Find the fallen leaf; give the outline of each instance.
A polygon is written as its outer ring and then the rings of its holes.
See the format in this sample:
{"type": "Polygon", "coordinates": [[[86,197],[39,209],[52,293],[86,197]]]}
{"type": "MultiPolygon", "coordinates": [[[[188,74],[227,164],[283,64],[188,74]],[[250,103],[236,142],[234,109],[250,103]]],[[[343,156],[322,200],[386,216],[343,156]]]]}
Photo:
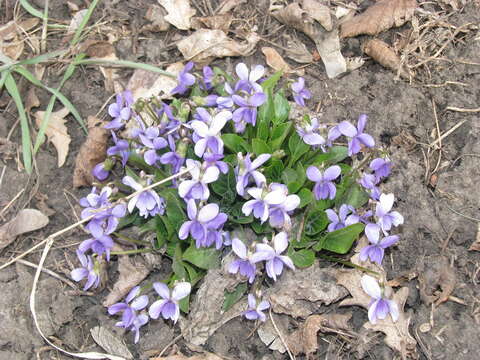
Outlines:
{"type": "Polygon", "coordinates": [[[389,45],[382,41],[377,39],[371,39],[366,42],[363,47],[363,51],[377,62],[384,67],[392,70],[396,73],[405,78],[408,77],[407,73],[403,70],[401,66],[401,62],[399,56],[395,52],[389,45]]]}
{"type": "Polygon", "coordinates": [[[279,335],[279,331],[283,338],[288,334],[288,316],[282,315],[272,314],[277,329],[276,330],[269,316],[267,317],[267,321],[260,324],[257,330],[257,333],[260,339],[269,349],[273,351],[277,351],[283,354],[287,351],[279,335]]]}
{"type": "Polygon", "coordinates": [[[416,269],[419,275],[418,276],[420,295],[425,304],[429,305],[435,302],[437,306],[446,301],[455,289],[456,281],[456,277],[455,270],[451,267],[447,258],[443,256],[431,256],[420,259],[418,263],[416,269]]]}
{"type": "Polygon", "coordinates": [[[30,113],[31,109],[35,108],[40,106],[40,101],[36,94],[35,87],[31,86],[28,90],[25,102],[25,108],[28,113],[30,113]]]}
{"type": "Polygon", "coordinates": [[[229,12],[237,6],[241,4],[243,4],[247,2],[247,0],[224,0],[217,8],[214,12],[215,14],[219,14],[220,15],[225,14],[229,12]]]}
{"type": "Polygon", "coordinates": [[[311,17],[317,21],[323,26],[325,30],[330,31],[333,29],[333,25],[330,12],[330,8],[327,6],[322,4],[316,0],[302,0],[302,7],[311,17]]]}
{"type": "Polygon", "coordinates": [[[307,49],[306,45],[297,39],[293,39],[287,36],[286,56],[295,61],[299,63],[313,63],[313,56],[309,50],[307,49]]]}
{"type": "Polygon", "coordinates": [[[81,146],[75,161],[75,165],[73,177],[73,186],[76,188],[83,186],[90,186],[94,183],[94,178],[92,174],[92,170],[96,165],[105,160],[106,156],[107,144],[109,134],[108,130],[104,128],[104,123],[94,116],[89,116],[87,120],[88,131],[88,135],[85,141],[81,146]]]}
{"type": "Polygon", "coordinates": [[[314,313],[318,312],[322,305],[327,305],[336,302],[348,295],[347,291],[341,286],[337,285],[335,280],[336,270],[332,268],[321,268],[317,260],[313,265],[307,268],[288,271],[282,275],[282,277],[275,282],[274,285],[266,290],[264,295],[269,298],[272,305],[272,310],[276,313],[280,313],[289,315],[293,317],[301,317],[305,318],[314,313]]]}
{"type": "Polygon", "coordinates": [[[106,308],[117,302],[127,295],[129,291],[147,277],[151,270],[144,263],[142,258],[137,257],[134,259],[124,255],[119,257],[118,262],[118,268],[119,276],[113,287],[112,291],[107,296],[103,303],[106,308]]]}
{"type": "Polygon", "coordinates": [[[197,355],[189,356],[188,357],[185,355],[181,353],[164,357],[160,357],[150,358],[150,360],[224,360],[224,358],[222,358],[212,353],[206,352],[205,353],[197,355]]]}
{"type": "Polygon", "coordinates": [[[233,15],[230,13],[225,13],[227,14],[216,15],[205,17],[193,17],[191,21],[192,28],[197,30],[202,28],[215,29],[221,30],[225,32],[228,32],[231,24],[233,20],[233,15]]]}
{"type": "Polygon", "coordinates": [[[24,47],[24,38],[26,33],[33,28],[38,25],[40,19],[36,18],[28,18],[22,21],[18,22],[13,20],[4,25],[0,27],[0,53],[2,53],[8,57],[13,60],[17,60],[21,55],[23,51],[24,47]]]}
{"type": "Polygon", "coordinates": [[[170,25],[165,19],[165,15],[167,14],[166,10],[158,5],[152,3],[148,8],[146,13],[145,18],[152,23],[150,24],[144,25],[141,30],[141,32],[145,31],[160,32],[165,31],[169,29],[170,25]]]}
{"type": "Polygon", "coordinates": [[[12,21],[9,22],[2,26],[0,26],[0,39],[4,41],[8,41],[13,40],[17,32],[17,26],[16,22],[12,20],[12,21]]]}
{"type": "MultiPolygon", "coordinates": [[[[457,11],[460,7],[461,5],[459,1],[461,0],[440,0],[439,2],[443,4],[444,5],[448,5],[452,7],[453,10],[457,11]]],[[[441,6],[443,7],[445,6],[441,6]]]]}
{"type": "Polygon", "coordinates": [[[340,43],[337,29],[327,32],[305,11],[301,9],[298,3],[293,3],[281,9],[276,11],[272,15],[279,21],[284,24],[291,26],[304,33],[314,41],[323,63],[324,63],[328,78],[334,78],[346,71],[346,62],[340,51],[340,43]]]}
{"type": "Polygon", "coordinates": [[[88,11],[88,9],[84,9],[75,13],[75,15],[73,16],[67,29],[66,36],[70,36],[73,35],[80,25],[88,11]]]}
{"type": "Polygon", "coordinates": [[[22,32],[27,32],[31,30],[40,23],[40,19],[35,17],[36,18],[28,18],[19,22],[17,27],[17,31],[21,33],[22,32]]]}
{"type": "Polygon", "coordinates": [[[126,359],[133,359],[133,356],[126,345],[121,338],[105,327],[101,326],[97,326],[89,330],[92,336],[92,337],[97,344],[101,347],[109,354],[116,355],[126,359]]]}
{"type": "MultiPolygon", "coordinates": [[[[65,125],[65,117],[71,112],[65,107],[57,111],[51,113],[49,121],[45,133],[49,140],[53,144],[57,151],[58,161],[58,167],[62,167],[65,162],[69,150],[69,146],[71,139],[68,133],[67,128],[65,125]]],[[[44,111],[37,111],[35,114],[35,120],[37,127],[40,127],[44,117],[45,113],[44,111]]]]}
{"type": "Polygon", "coordinates": [[[48,196],[38,191],[37,191],[34,196],[37,201],[36,205],[41,212],[48,217],[52,216],[57,212],[49,206],[46,201],[48,200],[48,196]]]}
{"type": "Polygon", "coordinates": [[[168,14],[165,16],[165,20],[177,28],[182,30],[186,30],[190,29],[191,23],[190,24],[191,17],[195,16],[196,10],[190,6],[189,0],[158,0],[159,4],[164,7],[168,14]]]}
{"type": "Polygon", "coordinates": [[[220,58],[230,56],[249,56],[255,49],[256,45],[261,38],[254,32],[248,34],[245,42],[240,43],[228,37],[223,31],[219,30],[200,29],[177,43],[178,48],[186,60],[193,61],[202,64],[207,64],[216,58],[220,58]]]}
{"type": "MultiPolygon", "coordinates": [[[[115,48],[110,41],[96,40],[87,40],[81,46],[81,52],[85,52],[89,57],[94,58],[105,60],[118,60],[115,48]]],[[[115,68],[99,66],[99,68],[105,79],[105,87],[108,92],[112,92],[117,93],[121,92],[123,88],[120,83],[120,77],[118,73],[118,69],[115,68]]]]}
{"type": "Polygon", "coordinates": [[[343,38],[356,36],[362,34],[375,35],[392,27],[397,27],[401,26],[411,19],[417,5],[416,0],[382,0],[375,3],[362,13],[344,22],[340,26],[340,36],[343,38]]]}
{"type": "Polygon", "coordinates": [[[476,239],[474,243],[470,246],[469,251],[480,251],[480,222],[478,225],[476,239]]]}
{"type": "Polygon", "coordinates": [[[273,70],[278,71],[282,71],[283,73],[287,73],[291,72],[291,68],[290,67],[284,60],[281,56],[274,48],[268,47],[262,47],[261,50],[264,55],[266,59],[266,62],[273,70]]]}
{"type": "Polygon", "coordinates": [[[46,226],[49,222],[48,217],[38,210],[34,209],[23,209],[11,220],[0,227],[0,249],[4,248],[13,242],[17,236],[25,233],[34,231],[42,228],[46,226]]]}
{"type": "Polygon", "coordinates": [[[24,47],[24,43],[16,34],[15,36],[11,42],[7,42],[5,43],[0,41],[0,53],[2,53],[8,57],[12,60],[17,60],[21,55],[23,51],[24,47]]]}
{"type": "Polygon", "coordinates": [[[349,330],[351,327],[347,324],[352,315],[350,313],[342,314],[328,313],[330,314],[314,315],[310,316],[302,323],[298,329],[289,335],[285,340],[291,352],[295,355],[304,354],[309,358],[310,355],[316,352],[318,348],[317,333],[318,331],[325,332],[331,332],[337,330],[349,330]]]}

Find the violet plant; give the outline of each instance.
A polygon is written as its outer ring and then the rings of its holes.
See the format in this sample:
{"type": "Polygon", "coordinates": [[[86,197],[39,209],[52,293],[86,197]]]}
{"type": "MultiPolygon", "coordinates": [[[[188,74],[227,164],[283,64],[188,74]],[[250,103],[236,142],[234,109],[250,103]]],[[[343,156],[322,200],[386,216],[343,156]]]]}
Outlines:
{"type": "MultiPolygon", "coordinates": [[[[182,313],[188,313],[190,294],[195,294],[196,286],[208,270],[219,267],[223,256],[232,253],[233,259],[227,266],[226,276],[238,276],[240,293],[226,294],[225,303],[232,305],[232,295],[237,299],[249,291],[248,306],[243,314],[247,319],[265,321],[269,302],[261,297],[261,287],[278,280],[284,272],[312,266],[316,258],[324,253],[347,254],[361,234],[365,233],[370,244],[360,251],[360,259],[381,265],[385,251],[400,239],[390,231],[403,223],[403,217],[393,209],[394,194],[381,194],[380,185],[391,173],[392,162],[375,144],[373,137],[367,133],[367,115],[361,113],[356,127],[346,119],[335,125],[325,123],[318,117],[292,118],[291,106],[303,106],[312,95],[302,78],[290,85],[282,86],[281,72],[265,78],[265,70],[261,65],[249,69],[244,63],[236,66],[236,78],[217,68],[205,67],[197,72],[190,62],[178,76],[178,84],[168,101],[155,97],[135,100],[129,91],[119,94],[108,110],[113,119],[106,127],[112,131],[112,145],[107,152],[108,158],[92,171],[98,181],[90,193],[79,202],[85,208],[81,218],[92,217],[85,227],[91,236],[80,244],[77,255],[82,266],[72,271],[74,281],[85,281],[84,289],[95,289],[101,282],[99,260],[113,261],[119,253],[113,250],[116,239],[131,240],[133,248],[128,254],[153,251],[172,260],[172,274],[161,282],[134,287],[123,302],[110,306],[109,314],[122,313],[122,319],[117,325],[134,332],[138,342],[140,328],[151,319],[178,320],[182,313]],[[121,235],[123,228],[136,225],[140,239],[131,239],[121,235]],[[237,235],[247,228],[253,230],[256,240],[237,235]],[[150,185],[170,176],[172,180],[152,188],[150,185]]],[[[360,284],[373,299],[369,316],[371,322],[385,318],[389,311],[395,321],[398,316],[396,305],[384,296],[376,280],[367,278],[360,284]]]]}

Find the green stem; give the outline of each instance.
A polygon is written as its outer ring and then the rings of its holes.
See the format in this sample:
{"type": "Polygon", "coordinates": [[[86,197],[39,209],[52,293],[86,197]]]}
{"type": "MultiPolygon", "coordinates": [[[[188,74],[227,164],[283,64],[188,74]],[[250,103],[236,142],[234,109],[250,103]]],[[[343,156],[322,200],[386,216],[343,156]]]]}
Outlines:
{"type": "Polygon", "coordinates": [[[152,252],[154,250],[150,248],[143,248],[141,249],[130,250],[120,251],[113,251],[109,254],[114,255],[130,255],[135,254],[152,252]]]}
{"type": "Polygon", "coordinates": [[[364,267],[355,264],[349,261],[338,258],[323,254],[317,252],[317,256],[326,260],[339,263],[347,266],[355,268],[362,271],[374,274],[378,276],[380,275],[379,273],[364,267]]]}
{"type": "Polygon", "coordinates": [[[146,245],[150,245],[150,243],[145,241],[134,239],[128,237],[116,232],[115,232],[112,234],[119,238],[125,241],[127,241],[136,244],[145,246],[146,245]]]}

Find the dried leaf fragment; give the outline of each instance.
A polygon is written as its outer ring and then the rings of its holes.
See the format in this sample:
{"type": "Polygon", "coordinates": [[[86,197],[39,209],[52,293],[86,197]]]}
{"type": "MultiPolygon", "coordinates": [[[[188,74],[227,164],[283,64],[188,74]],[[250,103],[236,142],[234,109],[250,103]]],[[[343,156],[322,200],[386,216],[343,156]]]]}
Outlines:
{"type": "Polygon", "coordinates": [[[4,248],[13,242],[18,235],[25,233],[34,231],[42,228],[46,226],[49,222],[48,217],[44,215],[41,211],[34,209],[23,209],[11,220],[0,227],[0,249],[4,248]]]}
{"type": "Polygon", "coordinates": [[[93,168],[102,161],[105,160],[106,156],[107,143],[109,135],[108,130],[104,128],[104,124],[97,118],[93,116],[89,116],[87,121],[88,129],[88,135],[86,140],[81,146],[75,161],[75,165],[73,177],[73,186],[77,188],[83,186],[92,186],[94,179],[92,172],[93,168]]]}
{"type": "MultiPolygon", "coordinates": [[[[61,110],[51,113],[49,122],[46,129],[45,133],[49,140],[53,144],[57,151],[58,157],[58,168],[64,165],[69,149],[69,145],[72,140],[68,134],[67,128],[65,125],[65,117],[71,112],[66,108],[62,108],[61,110]]],[[[35,120],[37,127],[40,127],[44,117],[45,113],[44,111],[37,111],[35,114],[35,120]]]]}
{"type": "Polygon", "coordinates": [[[394,71],[404,78],[408,76],[402,68],[400,59],[393,49],[389,45],[382,41],[377,39],[371,39],[366,42],[363,47],[364,52],[371,57],[377,62],[384,67],[390,69],[394,71]]]}
{"type": "Polygon", "coordinates": [[[398,27],[402,25],[412,18],[414,11],[417,6],[416,0],[380,0],[371,6],[361,14],[354,17],[342,23],[340,27],[340,36],[343,38],[356,36],[362,34],[375,35],[392,27],[398,27]]]}
{"type": "Polygon", "coordinates": [[[197,30],[202,28],[215,29],[221,30],[227,33],[233,20],[233,16],[230,12],[226,14],[216,15],[205,17],[192,17],[191,24],[192,28],[197,30]]]}
{"type": "Polygon", "coordinates": [[[164,357],[160,357],[150,358],[150,360],[224,360],[224,359],[212,353],[206,352],[205,353],[188,357],[185,355],[181,353],[164,357]]]}
{"type": "Polygon", "coordinates": [[[186,30],[190,29],[191,25],[191,17],[195,16],[196,10],[191,7],[189,0],[158,0],[159,4],[164,7],[168,14],[165,16],[165,20],[177,28],[181,30],[186,30]]]}
{"type": "Polygon", "coordinates": [[[306,45],[302,43],[299,39],[293,39],[289,37],[287,38],[286,55],[287,57],[299,63],[310,63],[314,62],[312,53],[307,49],[306,45]]]}
{"type": "Polygon", "coordinates": [[[264,54],[266,59],[266,63],[273,69],[276,71],[282,71],[283,73],[287,73],[291,72],[291,68],[290,67],[284,60],[281,56],[274,48],[268,47],[262,47],[261,50],[263,54],[264,54]]]}
{"type": "Polygon", "coordinates": [[[166,10],[158,5],[152,3],[148,8],[146,13],[145,18],[152,23],[150,24],[144,25],[141,30],[141,32],[145,31],[160,32],[168,30],[171,24],[165,20],[166,10]]]}
{"type": "Polygon", "coordinates": [[[316,0],[302,0],[302,7],[310,16],[321,24],[327,31],[331,31],[333,29],[333,25],[329,7],[321,3],[316,0]]]}
{"type": "Polygon", "coordinates": [[[186,60],[192,61],[203,64],[208,63],[216,58],[220,58],[230,56],[248,56],[254,51],[256,45],[260,39],[258,35],[254,32],[247,34],[245,42],[240,43],[228,37],[224,32],[220,30],[201,29],[196,31],[191,35],[178,42],[177,46],[180,51],[186,60]]]}
{"type": "Polygon", "coordinates": [[[100,346],[109,354],[120,356],[126,359],[133,359],[133,356],[123,341],[116,335],[108,329],[102,326],[97,326],[89,330],[92,336],[92,337],[96,343],[100,346]]]}

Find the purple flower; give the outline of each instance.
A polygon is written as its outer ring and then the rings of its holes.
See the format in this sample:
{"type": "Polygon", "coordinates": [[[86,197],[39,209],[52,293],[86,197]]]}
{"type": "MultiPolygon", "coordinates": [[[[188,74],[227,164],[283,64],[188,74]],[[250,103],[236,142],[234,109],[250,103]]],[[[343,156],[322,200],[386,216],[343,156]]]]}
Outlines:
{"type": "Polygon", "coordinates": [[[305,81],[303,77],[299,77],[297,81],[291,85],[292,90],[294,99],[297,104],[304,107],[305,103],[304,99],[309,99],[311,98],[311,94],[309,90],[305,88],[305,81]]]}
{"type": "Polygon", "coordinates": [[[237,179],[236,190],[239,195],[243,196],[245,192],[245,188],[249,185],[251,178],[255,181],[257,187],[261,187],[262,185],[266,183],[266,179],[263,174],[256,170],[267,161],[271,158],[271,154],[262,154],[257,157],[252,163],[251,156],[248,152],[244,159],[240,153],[238,156],[238,165],[235,170],[235,172],[237,179]]]}
{"type": "Polygon", "coordinates": [[[178,282],[171,292],[166,284],[158,282],[154,282],[153,286],[155,290],[162,299],[152,303],[149,309],[149,314],[151,318],[158,319],[160,315],[165,319],[170,319],[176,324],[180,314],[180,310],[178,302],[189,295],[191,291],[191,284],[187,282],[178,282]]]}
{"type": "Polygon", "coordinates": [[[271,191],[260,188],[249,188],[247,191],[249,195],[255,198],[244,203],[242,207],[242,211],[245,216],[249,216],[253,212],[253,217],[260,219],[262,224],[269,218],[270,210],[269,212],[271,206],[280,205],[286,201],[287,197],[284,191],[280,189],[273,190],[271,191]]]}
{"type": "Polygon", "coordinates": [[[220,172],[224,173],[222,174],[227,174],[229,170],[229,167],[227,163],[221,160],[224,156],[221,154],[205,153],[203,158],[207,166],[207,167],[214,166],[218,168],[220,172]]]}
{"type": "Polygon", "coordinates": [[[158,127],[150,127],[140,132],[139,131],[138,136],[143,144],[145,146],[150,149],[145,152],[144,157],[145,162],[149,165],[154,165],[160,158],[156,151],[164,148],[168,146],[167,140],[160,135],[160,131],[158,127]]]}
{"type": "Polygon", "coordinates": [[[183,95],[188,89],[191,86],[195,83],[195,79],[194,75],[190,74],[189,71],[193,70],[194,63],[190,61],[185,66],[182,70],[177,77],[178,84],[171,92],[172,95],[177,94],[183,95]]]}
{"type": "Polygon", "coordinates": [[[383,297],[382,291],[376,279],[368,275],[364,275],[361,280],[361,284],[363,289],[372,299],[369,305],[368,315],[369,321],[373,324],[377,323],[377,319],[384,320],[389,313],[390,314],[394,323],[399,319],[399,312],[397,304],[392,300],[387,299],[383,297]]]}
{"type": "Polygon", "coordinates": [[[186,166],[191,169],[189,172],[192,178],[191,180],[185,180],[180,183],[178,189],[179,195],[186,200],[191,199],[207,200],[209,198],[210,194],[207,184],[211,183],[217,180],[219,176],[219,169],[214,166],[205,167],[198,161],[187,159],[186,162],[186,166]]]}
{"type": "Polygon", "coordinates": [[[172,136],[168,136],[168,139],[169,147],[171,151],[167,152],[160,156],[159,160],[163,165],[170,164],[172,167],[172,174],[174,174],[178,173],[185,160],[186,159],[176,152],[176,144],[174,139],[172,136]]]}
{"type": "MultiPolygon", "coordinates": [[[[131,214],[133,212],[135,207],[139,209],[139,215],[145,218],[149,216],[154,216],[158,214],[163,215],[165,211],[165,200],[158,195],[154,190],[145,190],[130,199],[128,205],[128,210],[131,214]]],[[[132,188],[136,191],[141,191],[143,188],[143,186],[136,182],[133,178],[129,176],[125,176],[122,181],[122,183],[132,188]]],[[[151,179],[147,179],[147,185],[151,184],[151,179]]]]}
{"type": "Polygon", "coordinates": [[[266,95],[262,92],[258,92],[250,96],[244,98],[238,95],[233,95],[232,98],[235,104],[239,106],[233,113],[232,117],[235,125],[235,132],[242,133],[245,129],[246,124],[250,124],[255,127],[257,115],[257,107],[261,106],[266,100],[266,95]]]}
{"type": "Polygon", "coordinates": [[[370,190],[370,197],[375,200],[378,200],[380,195],[381,195],[380,190],[376,185],[377,184],[379,180],[375,175],[371,174],[364,174],[358,181],[358,182],[364,189],[369,190],[370,190]]]}
{"type": "Polygon", "coordinates": [[[181,240],[185,240],[190,234],[194,240],[195,238],[197,248],[202,247],[206,240],[208,227],[209,223],[216,220],[219,215],[218,221],[221,222],[224,218],[226,222],[226,215],[222,213],[219,213],[219,206],[213,203],[205,205],[198,210],[194,198],[187,201],[187,213],[190,220],[183,223],[179,230],[178,235],[181,240]]]}
{"type": "Polygon", "coordinates": [[[255,296],[249,293],[248,298],[248,309],[242,313],[248,320],[257,320],[257,319],[263,322],[267,321],[266,320],[266,315],[262,312],[264,311],[270,307],[270,303],[269,302],[265,300],[260,302],[257,307],[257,302],[255,296]]]}
{"type": "Polygon", "coordinates": [[[100,282],[100,275],[95,269],[93,261],[91,257],[84,255],[81,251],[77,250],[77,256],[82,266],[83,267],[73,269],[71,272],[71,277],[74,281],[78,282],[86,278],[88,278],[84,286],[83,290],[85,291],[92,287],[97,288],[100,282]]]}
{"type": "Polygon", "coordinates": [[[203,84],[201,84],[202,89],[209,91],[213,86],[214,73],[212,69],[208,66],[204,66],[203,69],[203,84]]]}
{"type": "Polygon", "coordinates": [[[334,200],[336,193],[336,189],[335,185],[333,181],[340,175],[341,169],[337,164],[328,168],[323,172],[319,170],[316,166],[309,166],[306,171],[307,178],[315,183],[313,190],[314,195],[317,200],[323,199],[327,199],[334,200]]]}
{"type": "Polygon", "coordinates": [[[217,101],[219,97],[219,96],[215,94],[210,94],[212,95],[207,95],[207,96],[203,98],[203,105],[208,107],[212,107],[217,105],[217,101]]]}
{"type": "Polygon", "coordinates": [[[375,176],[377,180],[377,182],[384,178],[388,177],[391,171],[392,163],[388,158],[386,159],[380,158],[376,158],[370,163],[369,167],[375,172],[375,176]]]}
{"type": "Polygon", "coordinates": [[[110,259],[110,252],[114,245],[114,243],[111,237],[105,234],[97,238],[93,238],[85,240],[79,244],[78,250],[82,253],[84,253],[90,250],[94,253],[100,256],[104,253],[106,254],[106,260],[109,261],[110,259]]]}
{"type": "Polygon", "coordinates": [[[392,226],[398,226],[403,224],[404,220],[403,216],[399,212],[395,211],[391,211],[394,201],[394,194],[381,194],[379,200],[376,206],[375,213],[376,218],[377,216],[377,223],[383,231],[385,233],[390,230],[392,226]]]}
{"type": "Polygon", "coordinates": [[[223,154],[223,140],[220,138],[221,132],[226,123],[232,116],[231,112],[227,111],[221,111],[212,118],[209,126],[204,122],[196,120],[192,121],[191,126],[195,132],[197,138],[194,150],[197,157],[202,157],[207,150],[215,154],[223,154]]]}
{"type": "Polygon", "coordinates": [[[337,215],[335,211],[331,209],[325,210],[328,218],[331,222],[328,227],[328,231],[331,232],[338,230],[345,227],[359,222],[359,215],[354,214],[355,210],[352,206],[346,204],[342,204],[339,210],[339,215],[337,215]],[[350,216],[349,213],[354,213],[350,216]]]}
{"type": "Polygon", "coordinates": [[[93,176],[100,181],[104,181],[109,175],[109,170],[107,170],[105,169],[105,165],[103,162],[98,164],[93,168],[92,172],[93,176]]]}
{"type": "Polygon", "coordinates": [[[129,293],[125,299],[125,302],[119,302],[108,307],[108,314],[113,315],[119,312],[123,312],[121,321],[116,323],[115,325],[135,332],[135,343],[137,343],[139,339],[139,329],[148,322],[148,316],[144,314],[137,314],[137,311],[143,310],[148,304],[148,299],[147,295],[137,296],[140,292],[140,287],[136,285],[129,293]]]}
{"type": "Polygon", "coordinates": [[[122,161],[122,165],[124,168],[128,160],[130,154],[128,141],[121,139],[123,140],[118,140],[116,135],[114,131],[111,131],[112,137],[115,144],[114,146],[109,147],[107,151],[107,155],[110,156],[118,155],[121,157],[122,161]]]}
{"type": "Polygon", "coordinates": [[[228,83],[225,83],[224,87],[225,91],[229,96],[224,97],[222,96],[218,96],[216,100],[217,105],[219,110],[220,109],[229,109],[229,110],[233,108],[234,104],[232,97],[236,92],[228,83]]]}
{"type": "Polygon", "coordinates": [[[286,196],[286,198],[284,202],[278,205],[271,206],[269,210],[270,214],[269,221],[270,226],[277,228],[291,229],[291,223],[290,214],[298,207],[300,203],[300,199],[298,195],[288,195],[288,188],[283,184],[276,184],[274,183],[269,186],[273,190],[280,190],[284,192],[286,196]]]}
{"type": "Polygon", "coordinates": [[[261,86],[256,82],[261,79],[265,72],[265,68],[261,65],[256,65],[250,72],[247,67],[245,63],[240,63],[236,65],[236,70],[237,76],[241,79],[237,84],[236,89],[242,90],[248,92],[254,91],[258,92],[262,90],[261,86]]]}
{"type": "Polygon", "coordinates": [[[279,232],[273,239],[273,249],[269,244],[261,243],[256,245],[256,253],[252,255],[252,262],[266,261],[265,267],[268,276],[276,281],[277,277],[282,273],[284,265],[293,270],[296,270],[292,261],[288,256],[281,255],[287,248],[289,244],[287,234],[286,232],[279,232]]]}
{"type": "Polygon", "coordinates": [[[317,118],[312,118],[310,122],[302,122],[301,124],[297,124],[296,129],[298,134],[306,144],[313,146],[318,146],[318,145],[322,146],[326,145],[326,141],[324,137],[318,132],[325,127],[320,125],[317,118]]]}
{"type": "Polygon", "coordinates": [[[385,249],[395,244],[399,240],[399,236],[395,235],[387,236],[380,240],[380,228],[375,224],[368,224],[365,229],[365,233],[371,245],[366,246],[361,250],[360,255],[360,261],[366,261],[368,257],[372,262],[375,262],[379,265],[381,265],[384,255],[384,249],[385,249]]]}
{"type": "Polygon", "coordinates": [[[108,110],[109,115],[115,119],[111,120],[105,127],[107,129],[118,129],[124,126],[124,122],[128,121],[132,115],[131,106],[134,102],[132,92],[127,90],[120,94],[116,94],[116,102],[109,105],[108,110]]]}
{"type": "Polygon", "coordinates": [[[230,263],[228,269],[229,273],[233,274],[240,273],[241,276],[248,278],[248,283],[253,283],[256,273],[256,266],[252,259],[253,254],[247,250],[246,245],[242,241],[237,238],[232,238],[232,251],[240,258],[230,263]]]}
{"type": "Polygon", "coordinates": [[[349,121],[344,121],[338,124],[338,131],[342,134],[350,138],[348,145],[348,155],[351,156],[360,152],[362,144],[366,147],[374,147],[375,143],[373,138],[370,134],[363,133],[367,120],[367,115],[361,114],[358,120],[358,125],[356,129],[349,121]]]}

